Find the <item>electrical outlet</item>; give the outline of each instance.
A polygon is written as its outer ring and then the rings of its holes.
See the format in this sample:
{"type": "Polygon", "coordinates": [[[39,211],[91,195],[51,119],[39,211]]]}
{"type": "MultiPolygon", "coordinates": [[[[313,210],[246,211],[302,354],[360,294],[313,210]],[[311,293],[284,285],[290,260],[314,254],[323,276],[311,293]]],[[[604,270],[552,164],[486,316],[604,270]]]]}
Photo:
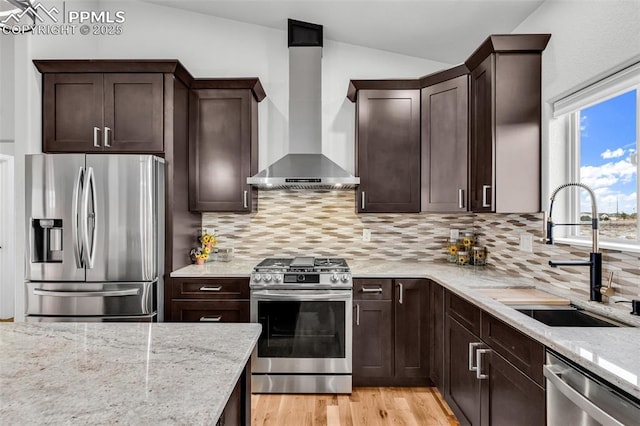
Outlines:
{"type": "Polygon", "coordinates": [[[459,237],[459,230],[457,229],[450,229],[450,239],[453,240],[457,240],[459,237]]]}
{"type": "Polygon", "coordinates": [[[531,234],[527,233],[522,233],[524,234],[520,234],[520,239],[519,248],[523,251],[532,253],[533,251],[533,237],[531,234]]]}
{"type": "Polygon", "coordinates": [[[371,230],[367,229],[363,229],[362,240],[365,242],[370,242],[371,240],[371,234],[372,236],[371,230]]]}

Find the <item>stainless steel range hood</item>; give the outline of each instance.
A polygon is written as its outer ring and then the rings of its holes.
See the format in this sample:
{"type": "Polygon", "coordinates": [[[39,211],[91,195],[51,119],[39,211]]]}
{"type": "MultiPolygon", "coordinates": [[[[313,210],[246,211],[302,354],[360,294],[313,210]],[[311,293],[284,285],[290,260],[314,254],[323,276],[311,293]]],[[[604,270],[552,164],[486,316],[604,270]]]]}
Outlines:
{"type": "Polygon", "coordinates": [[[322,154],[321,60],[322,56],[322,26],[293,20],[289,20],[288,28],[289,50],[289,135],[290,144],[289,153],[256,175],[246,179],[247,183],[263,189],[298,188],[328,188],[351,189],[360,183],[360,179],[342,168],[322,154]]]}

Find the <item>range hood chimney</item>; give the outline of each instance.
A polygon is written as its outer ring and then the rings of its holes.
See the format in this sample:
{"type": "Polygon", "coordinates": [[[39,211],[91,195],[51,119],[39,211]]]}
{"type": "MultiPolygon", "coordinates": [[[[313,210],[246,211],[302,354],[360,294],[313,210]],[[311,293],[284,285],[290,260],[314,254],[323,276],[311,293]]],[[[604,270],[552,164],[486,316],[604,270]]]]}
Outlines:
{"type": "Polygon", "coordinates": [[[247,179],[247,183],[263,189],[298,188],[352,189],[361,181],[322,154],[321,64],[323,40],[323,26],[289,19],[288,24],[289,70],[289,138],[290,142],[289,153],[256,175],[247,179]]]}

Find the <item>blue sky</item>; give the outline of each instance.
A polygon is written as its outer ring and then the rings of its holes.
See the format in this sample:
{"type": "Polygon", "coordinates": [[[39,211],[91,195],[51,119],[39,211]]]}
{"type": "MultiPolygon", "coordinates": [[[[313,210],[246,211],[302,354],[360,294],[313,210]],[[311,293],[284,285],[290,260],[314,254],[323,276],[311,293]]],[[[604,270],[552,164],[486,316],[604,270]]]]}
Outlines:
{"type": "MultiPolygon", "coordinates": [[[[590,186],[596,193],[599,212],[616,212],[616,203],[620,212],[634,213],[637,207],[637,166],[633,164],[634,154],[637,159],[636,128],[636,91],[634,90],[580,111],[580,124],[581,156],[580,181],[590,186]]],[[[590,211],[590,206],[585,194],[581,194],[581,211],[590,211]]]]}

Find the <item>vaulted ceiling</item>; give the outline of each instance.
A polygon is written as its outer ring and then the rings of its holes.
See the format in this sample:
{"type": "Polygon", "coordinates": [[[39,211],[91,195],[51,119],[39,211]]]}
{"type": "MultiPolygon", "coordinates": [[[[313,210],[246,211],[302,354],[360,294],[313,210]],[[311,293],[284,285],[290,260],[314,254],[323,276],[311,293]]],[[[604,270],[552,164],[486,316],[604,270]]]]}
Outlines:
{"type": "Polygon", "coordinates": [[[489,34],[511,33],[523,20],[542,4],[545,0],[302,0],[290,1],[266,0],[143,0],[146,2],[258,25],[286,31],[287,19],[291,18],[323,25],[326,39],[453,64],[461,63],[489,34]]]}

